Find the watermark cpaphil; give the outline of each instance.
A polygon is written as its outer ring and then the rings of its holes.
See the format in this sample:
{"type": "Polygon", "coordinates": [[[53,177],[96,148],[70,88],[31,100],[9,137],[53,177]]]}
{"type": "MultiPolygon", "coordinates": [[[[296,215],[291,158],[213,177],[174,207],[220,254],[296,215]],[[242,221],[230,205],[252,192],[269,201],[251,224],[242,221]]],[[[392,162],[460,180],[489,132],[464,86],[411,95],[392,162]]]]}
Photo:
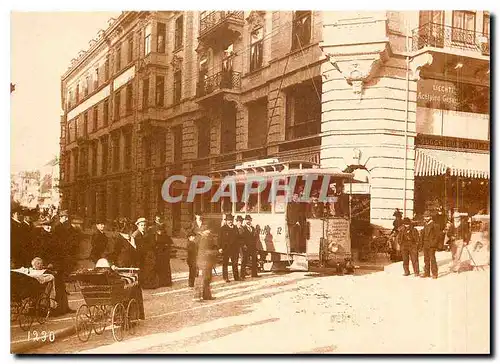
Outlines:
{"type": "Polygon", "coordinates": [[[274,175],[270,177],[265,175],[237,176],[227,176],[221,179],[214,179],[208,176],[196,175],[188,177],[181,175],[173,175],[167,178],[163,183],[161,192],[163,200],[169,203],[188,202],[194,202],[196,196],[210,193],[212,203],[218,202],[223,198],[229,198],[231,203],[243,202],[248,203],[252,195],[261,194],[269,190],[267,201],[272,204],[278,201],[287,202],[308,202],[313,198],[320,202],[326,203],[336,201],[336,183],[330,184],[331,176],[321,174],[322,180],[318,188],[313,191],[313,186],[320,176],[316,174],[305,174],[300,176],[300,186],[298,186],[298,175],[284,177],[274,175]],[[188,185],[187,194],[183,192],[185,188],[180,189],[180,194],[171,195],[175,182],[184,186],[188,185]]]}

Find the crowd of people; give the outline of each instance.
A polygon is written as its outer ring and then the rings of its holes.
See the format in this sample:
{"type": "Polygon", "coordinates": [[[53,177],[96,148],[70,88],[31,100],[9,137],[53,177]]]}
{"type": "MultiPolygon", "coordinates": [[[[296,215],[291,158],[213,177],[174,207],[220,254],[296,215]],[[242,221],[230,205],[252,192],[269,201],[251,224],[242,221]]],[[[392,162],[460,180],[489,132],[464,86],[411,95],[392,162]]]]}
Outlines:
{"type": "Polygon", "coordinates": [[[52,314],[57,315],[73,312],[68,305],[67,294],[65,286],[65,282],[76,265],[79,233],[70,223],[67,211],[62,211],[55,216],[38,221],[37,227],[32,221],[33,211],[16,207],[11,210],[11,269],[27,268],[33,265],[33,262],[37,262],[36,270],[40,270],[40,263],[55,276],[55,284],[57,308],[52,314]]]}
{"type": "Polygon", "coordinates": [[[438,267],[436,259],[436,251],[450,250],[452,257],[452,263],[450,267],[450,272],[459,272],[463,250],[471,242],[471,228],[470,219],[467,213],[454,212],[451,219],[447,218],[443,210],[439,209],[436,213],[424,212],[424,227],[418,231],[411,220],[407,217],[403,218],[400,211],[397,208],[394,214],[395,218],[393,225],[394,227],[392,232],[399,249],[403,263],[404,276],[410,276],[409,264],[411,260],[414,276],[438,278],[438,267]],[[418,257],[419,251],[423,251],[424,257],[424,271],[421,276],[418,257]]]}

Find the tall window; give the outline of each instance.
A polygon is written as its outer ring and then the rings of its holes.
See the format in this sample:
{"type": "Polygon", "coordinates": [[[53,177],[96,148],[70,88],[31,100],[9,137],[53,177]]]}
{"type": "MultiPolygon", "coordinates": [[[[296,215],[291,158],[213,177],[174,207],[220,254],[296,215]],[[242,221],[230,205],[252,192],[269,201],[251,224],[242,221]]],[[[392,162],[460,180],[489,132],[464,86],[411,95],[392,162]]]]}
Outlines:
{"type": "Polygon", "coordinates": [[[126,109],[127,113],[131,112],[133,107],[133,92],[132,85],[130,82],[126,87],[126,109]]]}
{"type": "Polygon", "coordinates": [[[465,11],[453,11],[453,19],[452,40],[456,42],[466,43],[470,44],[474,44],[475,40],[475,12],[465,11]]]}
{"type": "Polygon", "coordinates": [[[166,159],[166,137],[165,133],[161,133],[159,136],[158,140],[159,146],[158,148],[159,152],[159,157],[160,165],[162,165],[165,163],[166,159]]]}
{"type": "Polygon", "coordinates": [[[294,17],[292,29],[292,50],[298,49],[310,43],[311,37],[311,11],[297,11],[294,13],[294,17]]]}
{"type": "Polygon", "coordinates": [[[261,27],[251,32],[250,39],[251,37],[250,58],[250,71],[252,71],[262,67],[263,59],[263,28],[261,27]]]}
{"type": "Polygon", "coordinates": [[[85,111],[84,113],[83,130],[82,136],[85,137],[87,136],[88,128],[88,118],[89,112],[85,111]]]}
{"type": "Polygon", "coordinates": [[[106,57],[105,66],[105,81],[108,81],[110,76],[110,66],[109,57],[106,57]]]}
{"type": "Polygon", "coordinates": [[[124,166],[125,170],[129,170],[131,168],[132,154],[132,132],[128,132],[124,134],[124,159],[124,166]]]}
{"type": "Polygon", "coordinates": [[[97,143],[93,143],[92,146],[92,153],[91,168],[91,172],[92,176],[96,176],[97,174],[97,155],[98,147],[97,143]]]}
{"type": "Polygon", "coordinates": [[[181,16],[176,19],[175,24],[175,36],[174,49],[179,49],[183,44],[183,16],[181,16]]]}
{"type": "Polygon", "coordinates": [[[166,40],[166,27],[165,23],[157,23],[157,52],[160,53],[165,53],[166,45],[165,38],[166,40]]]}
{"type": "Polygon", "coordinates": [[[119,136],[116,136],[112,141],[112,145],[113,171],[115,172],[119,170],[120,158],[120,140],[119,136]]]}
{"type": "Polygon", "coordinates": [[[143,78],[142,93],[142,107],[143,109],[148,107],[149,101],[149,78],[145,78],[144,80],[143,78]]]}
{"type": "Polygon", "coordinates": [[[152,158],[152,151],[151,142],[150,138],[143,138],[143,146],[144,164],[144,168],[148,168],[151,166],[152,158]]]}
{"type": "Polygon", "coordinates": [[[155,96],[155,105],[161,107],[165,106],[164,105],[164,76],[156,76],[155,96]]]}
{"type": "Polygon", "coordinates": [[[315,79],[306,82],[295,88],[288,93],[286,97],[286,129],[285,136],[286,140],[291,140],[319,134],[321,130],[321,80],[315,79]]]}
{"type": "Polygon", "coordinates": [[[144,55],[148,55],[151,51],[151,24],[150,24],[146,26],[146,27],[144,35],[144,55]]]}
{"type": "Polygon", "coordinates": [[[88,96],[91,86],[91,80],[90,75],[87,75],[86,78],[84,93],[84,96],[88,96]]]}
{"type": "Polygon", "coordinates": [[[95,91],[99,86],[99,67],[97,67],[95,68],[94,77],[94,83],[93,87],[95,91]]]}
{"type": "Polygon", "coordinates": [[[78,83],[76,87],[76,102],[77,104],[80,100],[80,84],[78,83]]]}
{"type": "Polygon", "coordinates": [[[105,127],[108,125],[109,121],[109,99],[105,99],[103,105],[103,126],[105,127]]]}
{"type": "Polygon", "coordinates": [[[202,119],[197,123],[198,135],[198,158],[203,158],[208,156],[210,152],[210,125],[208,119],[202,119]]]}
{"type": "Polygon", "coordinates": [[[119,45],[116,50],[115,59],[115,63],[116,67],[115,68],[115,72],[119,72],[121,69],[121,45],[119,45]]]}
{"type": "Polygon", "coordinates": [[[96,131],[98,128],[98,108],[96,105],[93,109],[93,121],[92,119],[93,125],[93,131],[96,131]]]}
{"type": "Polygon", "coordinates": [[[174,73],[173,98],[174,103],[176,103],[180,102],[181,98],[182,86],[182,75],[180,70],[179,70],[174,73]]]}
{"type": "Polygon", "coordinates": [[[488,14],[484,14],[483,21],[483,35],[487,36],[489,39],[490,31],[490,15],[488,14]]]}
{"type": "Polygon", "coordinates": [[[120,104],[121,102],[120,91],[118,91],[115,93],[114,106],[114,120],[118,120],[120,117],[120,104]]]}
{"type": "Polygon", "coordinates": [[[107,173],[108,171],[108,161],[109,149],[108,138],[106,137],[102,140],[101,145],[102,143],[102,165],[101,163],[102,169],[102,173],[103,175],[107,173]]]}
{"type": "Polygon", "coordinates": [[[127,63],[128,63],[132,62],[133,58],[133,39],[131,36],[128,40],[128,48],[127,59],[127,63]]]}
{"type": "Polygon", "coordinates": [[[173,159],[174,163],[181,161],[182,155],[182,125],[177,125],[171,129],[173,134],[173,159]]]}

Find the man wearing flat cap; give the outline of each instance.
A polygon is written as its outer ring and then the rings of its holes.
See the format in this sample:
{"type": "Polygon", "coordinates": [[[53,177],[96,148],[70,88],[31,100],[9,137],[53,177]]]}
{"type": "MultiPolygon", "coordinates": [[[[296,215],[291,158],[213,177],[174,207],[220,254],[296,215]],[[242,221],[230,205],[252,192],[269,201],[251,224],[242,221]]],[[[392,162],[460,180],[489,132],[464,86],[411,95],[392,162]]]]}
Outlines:
{"type": "Polygon", "coordinates": [[[437,279],[438,273],[438,268],[436,258],[435,256],[436,250],[440,249],[440,241],[441,231],[437,223],[434,221],[430,212],[425,212],[424,217],[425,225],[421,232],[421,238],[424,254],[424,273],[421,277],[430,277],[432,272],[432,278],[437,279]]]}
{"type": "Polygon", "coordinates": [[[418,232],[412,225],[411,221],[407,216],[402,221],[403,225],[398,235],[399,241],[401,248],[401,253],[403,258],[403,262],[404,276],[410,276],[409,263],[411,259],[413,268],[413,272],[416,277],[420,276],[419,275],[419,271],[418,250],[420,241],[420,237],[418,232]]]}
{"type": "Polygon", "coordinates": [[[91,249],[90,258],[94,264],[101,258],[103,258],[108,246],[108,238],[104,232],[105,224],[103,219],[98,219],[96,222],[96,230],[92,236],[91,241],[91,249]]]}
{"type": "Polygon", "coordinates": [[[226,224],[220,228],[219,239],[219,244],[218,244],[222,251],[223,259],[223,277],[226,282],[229,282],[228,269],[229,260],[231,260],[233,275],[235,281],[239,281],[238,263],[239,251],[238,239],[237,234],[237,230],[234,226],[233,222],[234,218],[231,214],[226,214],[226,224]]]}

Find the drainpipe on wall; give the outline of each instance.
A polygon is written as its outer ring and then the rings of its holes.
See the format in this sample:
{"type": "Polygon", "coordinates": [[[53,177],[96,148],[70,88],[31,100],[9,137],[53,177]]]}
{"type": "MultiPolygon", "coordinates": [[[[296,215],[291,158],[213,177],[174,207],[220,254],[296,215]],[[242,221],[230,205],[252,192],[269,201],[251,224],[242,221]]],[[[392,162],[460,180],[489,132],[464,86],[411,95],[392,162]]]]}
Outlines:
{"type": "Polygon", "coordinates": [[[406,217],[406,210],[407,200],[406,196],[407,184],[407,160],[408,138],[408,126],[409,104],[409,65],[410,59],[409,54],[410,50],[409,41],[409,27],[407,23],[406,30],[406,54],[407,52],[406,59],[406,96],[405,119],[405,132],[404,136],[405,140],[404,145],[405,150],[404,151],[404,178],[403,201],[403,217],[406,217]]]}

